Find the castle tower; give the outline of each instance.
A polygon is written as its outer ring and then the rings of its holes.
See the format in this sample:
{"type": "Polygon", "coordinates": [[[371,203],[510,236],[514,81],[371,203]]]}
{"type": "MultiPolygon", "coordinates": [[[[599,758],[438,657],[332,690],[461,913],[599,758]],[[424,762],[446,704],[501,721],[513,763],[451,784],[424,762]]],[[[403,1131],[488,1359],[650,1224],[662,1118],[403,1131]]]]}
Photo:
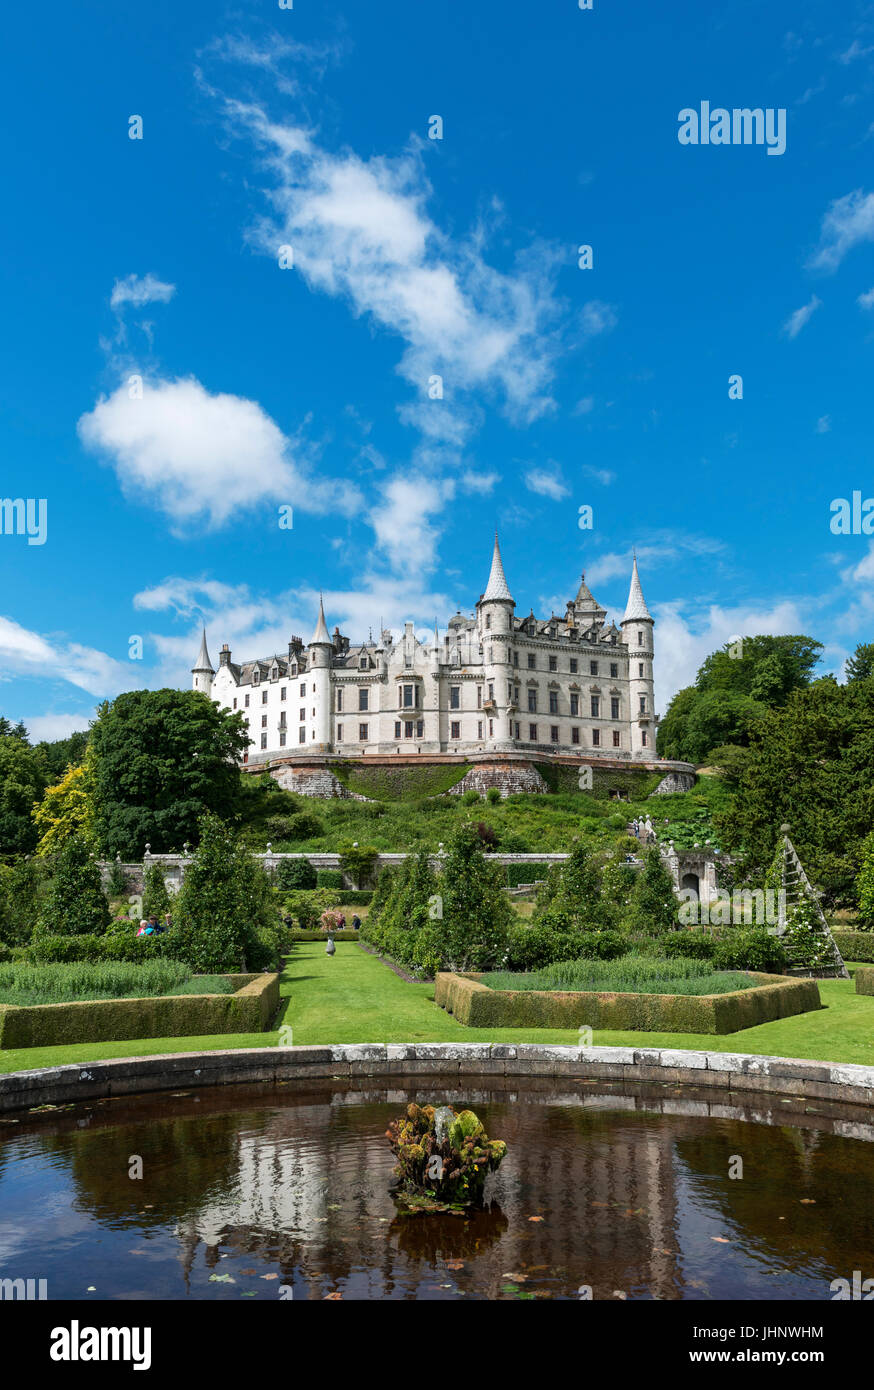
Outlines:
{"type": "Polygon", "coordinates": [[[513,748],[510,704],[508,689],[512,671],[511,641],[515,606],[504,572],[498,538],[496,531],[490,572],[486,589],[477,604],[479,638],[483,648],[483,667],[486,699],[484,703],[484,712],[487,720],[484,743],[487,748],[503,752],[513,748]]]}
{"type": "Polygon", "coordinates": [[[309,732],[308,751],[321,752],[330,752],[332,715],[331,702],[331,663],[333,644],[326,625],[323,602],[321,595],[316,630],[308,646],[309,659],[307,677],[306,712],[307,728],[309,732]]]}
{"type": "Polygon", "coordinates": [[[643,594],[635,556],[627,605],[621,624],[623,639],[628,648],[629,672],[629,719],[632,756],[643,759],[656,759],[656,734],[653,673],[653,639],[654,621],[648,610],[643,594]]]}
{"type": "Polygon", "coordinates": [[[212,682],[215,674],[207,648],[205,627],[203,630],[200,651],[195,665],[192,669],[192,689],[210,697],[212,682]]]}

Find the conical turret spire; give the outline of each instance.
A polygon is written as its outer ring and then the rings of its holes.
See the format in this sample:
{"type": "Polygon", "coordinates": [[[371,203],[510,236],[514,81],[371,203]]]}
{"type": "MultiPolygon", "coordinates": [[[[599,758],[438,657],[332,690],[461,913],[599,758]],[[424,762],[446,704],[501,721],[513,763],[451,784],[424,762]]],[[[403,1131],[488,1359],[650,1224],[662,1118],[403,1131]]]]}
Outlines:
{"type": "Polygon", "coordinates": [[[496,531],[491,568],[488,582],[482,601],[503,600],[513,602],[504,572],[498,538],[496,531]]]}
{"type": "Polygon", "coordinates": [[[632,575],[628,601],[622,622],[637,620],[652,620],[644,598],[639,576],[636,557],[634,556],[632,575]]]}
{"type": "Polygon", "coordinates": [[[313,645],[322,644],[331,645],[331,641],[326,624],[322,595],[320,593],[320,600],[318,618],[316,628],[313,636],[309,645],[313,645]]]}
{"type": "Polygon", "coordinates": [[[192,673],[207,672],[211,674],[215,673],[208,653],[205,626],[202,631],[202,639],[197,661],[194,668],[192,668],[192,673]]]}

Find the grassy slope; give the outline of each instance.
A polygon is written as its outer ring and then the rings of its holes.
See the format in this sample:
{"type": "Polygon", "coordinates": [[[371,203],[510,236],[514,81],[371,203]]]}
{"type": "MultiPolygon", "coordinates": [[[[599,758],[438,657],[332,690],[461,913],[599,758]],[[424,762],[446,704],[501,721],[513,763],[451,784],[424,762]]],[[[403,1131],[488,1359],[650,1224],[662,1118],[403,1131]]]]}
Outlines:
{"type": "MultiPolygon", "coordinates": [[[[406,984],[376,958],[350,943],[339,943],[334,958],[326,957],[322,943],[303,943],[297,948],[283,979],[282,992],[288,1002],[283,1022],[292,1026],[295,1045],[328,1043],[434,1041],[553,1042],[572,1044],[578,1040],[575,1030],[500,1029],[483,1032],[465,1028],[433,1004],[433,984],[406,984]]],[[[654,1046],[790,1056],[874,1065],[874,997],[856,996],[852,981],[821,981],[820,988],[824,1010],[772,1023],[722,1037],[710,1035],[596,1032],[595,1045],[654,1046]]],[[[103,1059],[222,1048],[275,1046],[279,1036],[275,1033],[144,1040],[0,1052],[0,1072],[103,1059]]]]}

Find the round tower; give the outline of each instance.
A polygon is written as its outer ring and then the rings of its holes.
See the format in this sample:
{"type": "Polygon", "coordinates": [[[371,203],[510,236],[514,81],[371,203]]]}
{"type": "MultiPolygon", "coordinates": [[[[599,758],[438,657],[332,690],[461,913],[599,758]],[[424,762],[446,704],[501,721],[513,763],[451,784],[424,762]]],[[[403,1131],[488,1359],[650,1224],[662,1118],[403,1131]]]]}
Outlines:
{"type": "Polygon", "coordinates": [[[205,627],[202,633],[202,639],[199,654],[195,665],[192,669],[192,689],[210,697],[212,684],[215,672],[211,662],[207,648],[205,627]]]}
{"type": "Polygon", "coordinates": [[[628,673],[630,746],[631,756],[641,759],[656,759],[656,734],[653,668],[654,645],[653,641],[654,621],[648,610],[643,594],[635,556],[627,605],[621,624],[623,640],[627,646],[629,667],[628,673]]]}
{"type": "Polygon", "coordinates": [[[306,698],[306,727],[309,735],[308,742],[309,751],[328,752],[331,747],[331,663],[333,644],[327,629],[321,595],[316,630],[307,648],[309,654],[308,669],[306,676],[307,691],[306,698]]]}
{"type": "Polygon", "coordinates": [[[486,589],[477,604],[477,621],[479,640],[483,647],[484,713],[487,720],[484,741],[486,747],[499,751],[508,751],[513,749],[511,700],[508,693],[512,672],[511,646],[515,605],[505,577],[497,533],[495,539],[490,574],[486,589]]]}

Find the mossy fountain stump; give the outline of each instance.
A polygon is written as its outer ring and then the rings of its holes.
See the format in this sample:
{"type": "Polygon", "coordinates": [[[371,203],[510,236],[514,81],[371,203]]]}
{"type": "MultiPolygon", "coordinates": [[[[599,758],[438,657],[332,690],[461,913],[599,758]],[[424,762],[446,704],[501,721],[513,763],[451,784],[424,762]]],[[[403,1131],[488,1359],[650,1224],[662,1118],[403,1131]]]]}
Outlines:
{"type": "Polygon", "coordinates": [[[470,1208],[481,1204],[487,1175],[497,1169],[507,1152],[504,1141],[489,1139],[480,1120],[471,1110],[456,1111],[451,1107],[420,1106],[411,1102],[402,1117],[390,1123],[386,1135],[398,1160],[394,1170],[398,1183],[393,1197],[404,1214],[415,1215],[437,1212],[463,1214],[470,1208]]]}

